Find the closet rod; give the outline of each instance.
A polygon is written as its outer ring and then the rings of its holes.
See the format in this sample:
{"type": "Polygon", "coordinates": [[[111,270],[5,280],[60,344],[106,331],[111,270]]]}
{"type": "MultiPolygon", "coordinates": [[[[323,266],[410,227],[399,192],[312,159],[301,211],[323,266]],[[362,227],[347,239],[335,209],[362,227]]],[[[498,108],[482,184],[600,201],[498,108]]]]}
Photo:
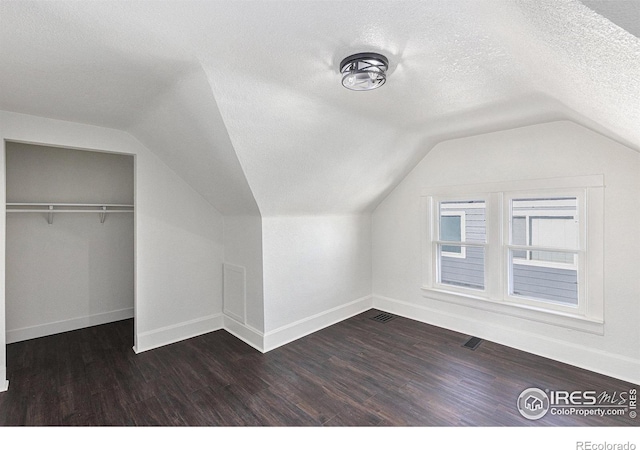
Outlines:
{"type": "Polygon", "coordinates": [[[58,206],[81,207],[104,207],[102,206],[111,207],[134,207],[134,204],[119,204],[97,203],[92,204],[74,203],[6,203],[6,206],[58,206]]]}
{"type": "Polygon", "coordinates": [[[131,209],[123,210],[81,210],[63,210],[31,209],[7,209],[6,212],[8,213],[12,213],[16,212],[20,213],[27,212],[61,213],[92,213],[96,212],[101,213],[126,212],[135,212],[131,209]]]}
{"type": "Polygon", "coordinates": [[[133,205],[121,204],[91,204],[57,203],[7,203],[6,213],[47,213],[47,223],[53,224],[53,213],[93,213],[98,212],[100,215],[100,222],[103,224],[108,213],[130,213],[134,212],[133,205]],[[56,207],[94,208],[92,209],[53,209],[56,207]],[[128,209],[107,209],[109,208],[130,208],[128,209]],[[34,209],[28,209],[28,207],[37,207],[34,209]],[[43,208],[36,208],[39,206],[43,208]],[[22,208],[15,208],[17,207],[24,207],[22,208]]]}

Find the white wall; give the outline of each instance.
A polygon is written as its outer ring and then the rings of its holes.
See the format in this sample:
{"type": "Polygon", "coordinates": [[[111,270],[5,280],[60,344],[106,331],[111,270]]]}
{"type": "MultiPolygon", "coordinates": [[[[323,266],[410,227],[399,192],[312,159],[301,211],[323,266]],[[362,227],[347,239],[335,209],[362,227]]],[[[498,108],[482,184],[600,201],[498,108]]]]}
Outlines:
{"type": "MultiPolygon", "coordinates": [[[[112,213],[101,223],[99,213],[55,214],[53,224],[48,224],[46,213],[7,213],[6,248],[6,330],[8,343],[133,317],[134,297],[134,218],[132,213],[112,213]]],[[[19,203],[25,202],[134,204],[134,170],[133,157],[128,155],[72,150],[7,142],[6,147],[6,176],[7,202],[19,203]]]]}
{"type": "MultiPolygon", "coordinates": [[[[135,206],[136,278],[135,321],[136,349],[140,351],[221,327],[223,240],[223,219],[219,212],[207,202],[151,152],[126,132],[0,111],[0,139],[74,148],[117,152],[135,155],[136,166],[135,181],[136,189],[135,206]]],[[[0,390],[6,377],[5,324],[5,297],[3,289],[0,293],[0,390]]],[[[0,217],[0,236],[4,236],[6,223],[4,210],[5,188],[4,147],[0,169],[0,198],[3,205],[0,217]]],[[[0,284],[5,285],[5,240],[1,239],[0,247],[0,284]]]]}
{"type": "Polygon", "coordinates": [[[640,384],[640,332],[637,324],[640,317],[640,233],[636,230],[640,219],[640,155],[635,151],[571,122],[561,121],[443,142],[435,147],[379,206],[372,216],[374,306],[464,333],[481,337],[640,384]],[[421,191],[426,187],[460,185],[526,179],[539,179],[604,173],[605,186],[605,256],[603,261],[605,282],[605,316],[604,335],[588,333],[448,303],[425,297],[421,290],[421,227],[423,211],[420,202],[421,191]]]}
{"type": "Polygon", "coordinates": [[[221,327],[222,296],[223,232],[223,218],[219,212],[157,158],[149,153],[143,158],[139,153],[137,159],[136,237],[137,257],[137,295],[136,299],[137,351],[145,350],[221,327]]]}
{"type": "Polygon", "coordinates": [[[7,155],[6,172],[7,202],[56,202],[134,204],[134,163],[132,155],[85,151],[10,142],[6,146],[7,155]]]}
{"type": "MultiPolygon", "coordinates": [[[[264,306],[263,283],[262,232],[262,218],[258,215],[230,216],[224,216],[224,240],[225,262],[243,268],[245,275],[245,297],[244,316],[237,325],[241,325],[241,328],[234,327],[232,321],[228,324],[227,329],[242,338],[248,341],[257,348],[262,349],[263,345],[261,336],[264,332],[264,306]],[[251,339],[250,336],[257,334],[257,339],[251,339]],[[248,335],[244,334],[248,331],[248,335]]],[[[225,303],[230,299],[224,299],[225,303]]]]}
{"type": "Polygon", "coordinates": [[[324,327],[370,308],[371,280],[371,228],[369,215],[351,216],[283,216],[263,218],[263,238],[265,317],[265,349],[269,349],[324,327]]]}

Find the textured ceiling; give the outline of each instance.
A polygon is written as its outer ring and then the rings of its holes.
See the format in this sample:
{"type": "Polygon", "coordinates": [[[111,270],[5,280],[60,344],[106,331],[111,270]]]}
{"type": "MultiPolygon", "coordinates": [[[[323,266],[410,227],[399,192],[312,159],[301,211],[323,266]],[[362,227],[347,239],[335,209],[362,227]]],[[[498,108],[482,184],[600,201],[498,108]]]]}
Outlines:
{"type": "Polygon", "coordinates": [[[640,36],[640,0],[582,0],[582,3],[620,27],[639,38],[640,36]]]}
{"type": "Polygon", "coordinates": [[[635,148],[640,148],[640,39],[595,10],[576,0],[284,1],[111,1],[99,2],[29,1],[0,1],[0,109],[113,127],[128,130],[155,152],[223,213],[237,214],[259,210],[265,215],[354,213],[372,209],[439,140],[561,119],[572,119],[635,148]],[[337,65],[343,57],[362,51],[380,51],[391,60],[388,84],[374,92],[351,92],[340,85],[337,65]]]}

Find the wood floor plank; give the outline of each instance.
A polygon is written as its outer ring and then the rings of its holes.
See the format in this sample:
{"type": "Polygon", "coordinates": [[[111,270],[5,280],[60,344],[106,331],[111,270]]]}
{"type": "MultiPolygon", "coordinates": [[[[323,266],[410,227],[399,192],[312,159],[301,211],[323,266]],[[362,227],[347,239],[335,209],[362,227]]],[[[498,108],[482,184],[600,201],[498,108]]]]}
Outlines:
{"type": "Polygon", "coordinates": [[[231,386],[231,388],[262,425],[279,426],[317,426],[322,424],[310,416],[297,406],[270,388],[265,389],[255,393],[251,393],[245,390],[240,386],[231,386]]]}
{"type": "Polygon", "coordinates": [[[171,410],[163,407],[162,401],[157,397],[151,397],[144,400],[128,405],[127,409],[130,411],[133,422],[138,426],[183,426],[187,425],[178,414],[171,410]]]}
{"type": "Polygon", "coordinates": [[[193,405],[191,400],[180,391],[169,391],[161,394],[157,397],[160,404],[166,415],[171,418],[171,423],[162,424],[169,426],[173,424],[188,426],[210,426],[205,417],[196,410],[193,405]]]}
{"type": "Polygon", "coordinates": [[[192,401],[193,406],[200,414],[204,419],[203,425],[210,426],[257,426],[261,424],[260,421],[232,390],[228,386],[218,389],[214,389],[207,387],[192,393],[189,397],[192,401]]]}

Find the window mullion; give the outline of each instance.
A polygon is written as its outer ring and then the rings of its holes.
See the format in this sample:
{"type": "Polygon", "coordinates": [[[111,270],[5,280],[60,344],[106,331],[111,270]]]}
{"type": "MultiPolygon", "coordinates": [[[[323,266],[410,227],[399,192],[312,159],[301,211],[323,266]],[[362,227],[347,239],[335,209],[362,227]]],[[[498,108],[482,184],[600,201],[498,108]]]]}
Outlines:
{"type": "Polygon", "coordinates": [[[487,244],[485,256],[486,260],[485,281],[486,291],[489,298],[499,301],[503,299],[503,287],[504,279],[502,267],[503,267],[502,244],[503,236],[502,213],[502,193],[491,193],[488,199],[486,213],[487,244]]]}
{"type": "Polygon", "coordinates": [[[533,245],[527,245],[529,246],[521,245],[506,245],[509,249],[517,251],[519,250],[524,251],[538,251],[564,253],[579,254],[581,250],[577,249],[553,247],[548,247],[533,245]]]}
{"type": "Polygon", "coordinates": [[[487,244],[481,242],[459,241],[451,241],[437,240],[432,241],[436,244],[443,245],[455,246],[474,247],[486,247],[487,244]]]}

